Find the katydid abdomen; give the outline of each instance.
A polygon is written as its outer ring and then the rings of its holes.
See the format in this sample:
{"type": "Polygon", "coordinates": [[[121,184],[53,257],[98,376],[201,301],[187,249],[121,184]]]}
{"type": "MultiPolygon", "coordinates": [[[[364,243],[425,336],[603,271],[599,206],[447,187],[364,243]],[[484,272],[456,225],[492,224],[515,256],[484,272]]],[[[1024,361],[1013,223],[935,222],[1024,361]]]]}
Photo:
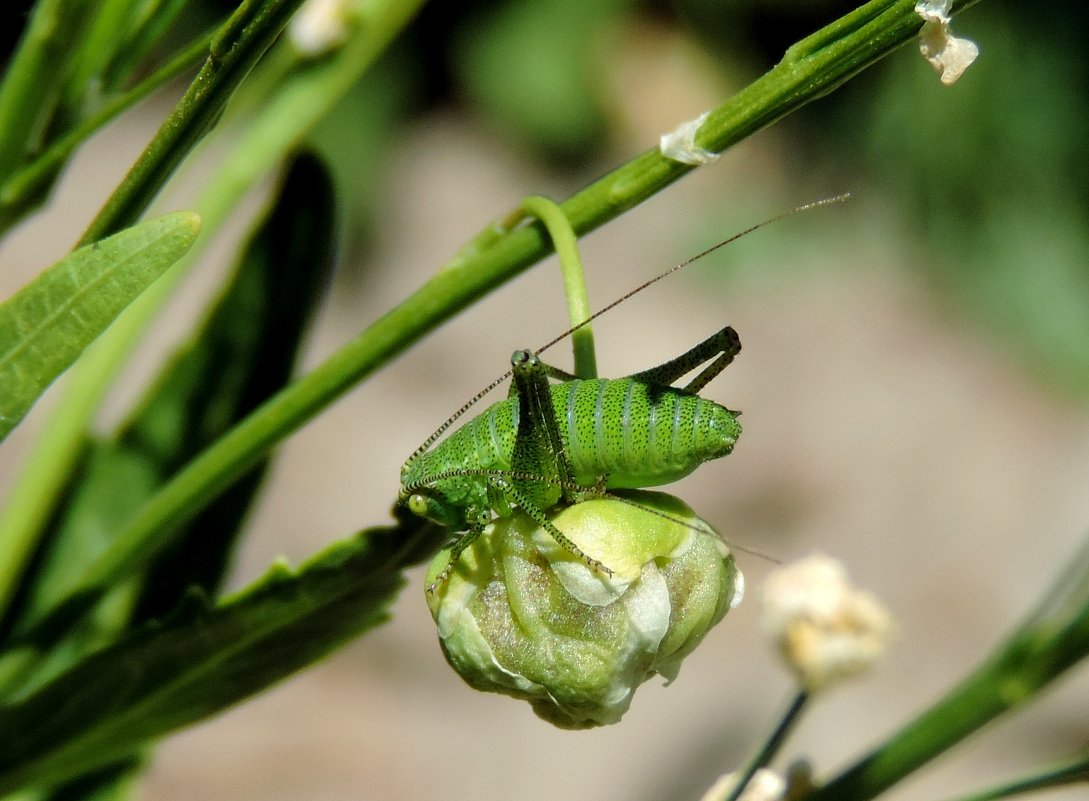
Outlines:
{"type": "Polygon", "coordinates": [[[730,453],[740,433],[740,425],[733,413],[716,403],[680,389],[649,384],[630,379],[567,381],[551,387],[553,403],[571,464],[578,483],[591,484],[600,476],[607,476],[606,486],[612,488],[641,488],[671,483],[687,475],[704,462],[730,453]]]}
{"type": "MultiPolygon", "coordinates": [[[[606,488],[638,488],[668,484],[689,474],[705,461],[729,454],[742,430],[735,414],[719,404],[682,389],[625,378],[563,381],[549,386],[557,424],[576,483],[592,488],[603,475],[606,488]]],[[[449,504],[466,510],[488,505],[488,473],[511,471],[519,411],[517,395],[495,404],[409,464],[402,478],[403,486],[427,486],[449,504]],[[443,474],[457,473],[446,478],[436,478],[443,474]]]]}

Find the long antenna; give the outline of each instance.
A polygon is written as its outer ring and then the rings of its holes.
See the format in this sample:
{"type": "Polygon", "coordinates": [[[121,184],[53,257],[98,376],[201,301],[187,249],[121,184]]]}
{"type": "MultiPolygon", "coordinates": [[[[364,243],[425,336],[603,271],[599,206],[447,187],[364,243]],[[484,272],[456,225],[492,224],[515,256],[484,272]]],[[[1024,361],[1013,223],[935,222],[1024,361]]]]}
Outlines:
{"type": "Polygon", "coordinates": [[[850,196],[849,192],[806,203],[751,226],[711,246],[639,285],[592,314],[586,319],[559,335],[536,351],[537,355],[550,348],[594,320],[652,285],[723,247],[764,227],[796,214],[818,208],[847,201],[850,196]]]}
{"type": "MultiPolygon", "coordinates": [[[[592,314],[577,325],[565,331],[535,351],[539,355],[594,320],[652,285],[723,247],[766,226],[799,213],[843,202],[849,199],[850,193],[844,193],[806,203],[757,223],[711,246],[632,289],[592,314]]],[[[512,375],[513,371],[508,370],[475,395],[460,408],[417,448],[405,463],[406,467],[411,464],[437,441],[448,428],[485,396],[512,375]]]]}

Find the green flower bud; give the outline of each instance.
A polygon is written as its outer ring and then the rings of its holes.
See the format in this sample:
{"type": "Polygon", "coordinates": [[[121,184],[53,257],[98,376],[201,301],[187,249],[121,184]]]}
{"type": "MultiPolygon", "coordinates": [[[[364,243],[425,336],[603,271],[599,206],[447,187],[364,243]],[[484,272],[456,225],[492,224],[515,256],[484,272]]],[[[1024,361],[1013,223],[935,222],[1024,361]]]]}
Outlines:
{"type": "MultiPolygon", "coordinates": [[[[628,708],[635,688],[657,673],[672,681],[683,659],[742,596],[744,582],[729,551],[717,534],[677,498],[654,492],[625,492],[639,507],[614,498],[588,500],[557,511],[550,520],[586,554],[612,570],[612,576],[593,569],[554,541],[550,534],[521,512],[495,521],[493,530],[466,549],[446,581],[438,583],[428,600],[447,660],[472,687],[527,699],[537,714],[561,728],[579,729],[617,722],[628,708]]],[[[449,551],[444,551],[432,562],[426,581],[431,586],[449,563],[449,551]]]]}

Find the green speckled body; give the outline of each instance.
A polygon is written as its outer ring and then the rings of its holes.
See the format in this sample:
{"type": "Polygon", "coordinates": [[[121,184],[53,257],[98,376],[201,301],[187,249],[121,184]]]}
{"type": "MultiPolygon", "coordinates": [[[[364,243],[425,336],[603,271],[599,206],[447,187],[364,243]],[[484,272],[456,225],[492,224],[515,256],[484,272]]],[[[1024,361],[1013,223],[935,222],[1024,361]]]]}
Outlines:
{"type": "MultiPolygon", "coordinates": [[[[682,389],[626,378],[614,379],[571,380],[549,386],[555,415],[575,482],[591,488],[605,475],[607,488],[641,488],[667,484],[686,476],[702,463],[730,453],[742,429],[734,414],[723,406],[682,389]]],[[[450,507],[467,511],[489,507],[502,514],[505,510],[490,491],[484,471],[509,471],[517,432],[518,398],[514,396],[493,405],[429,451],[421,454],[404,467],[402,485],[425,485],[450,507]],[[432,480],[437,474],[457,470],[468,474],[432,480]]]]}

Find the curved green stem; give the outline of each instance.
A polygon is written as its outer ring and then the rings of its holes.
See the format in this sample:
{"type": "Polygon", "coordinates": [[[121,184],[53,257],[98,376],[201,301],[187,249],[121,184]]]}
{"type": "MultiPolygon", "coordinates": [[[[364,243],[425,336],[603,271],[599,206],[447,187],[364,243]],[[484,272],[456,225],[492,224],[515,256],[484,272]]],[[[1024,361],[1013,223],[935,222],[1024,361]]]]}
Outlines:
{"type": "Polygon", "coordinates": [[[542,196],[531,196],[524,199],[518,211],[512,218],[508,227],[512,227],[526,215],[535,216],[544,224],[551,238],[559,259],[564,285],[570,325],[578,328],[572,334],[574,373],[579,378],[588,379],[597,378],[596,359],[592,326],[586,322],[592,314],[585,279],[585,274],[578,249],[576,236],[562,210],[553,200],[542,196]]]}

